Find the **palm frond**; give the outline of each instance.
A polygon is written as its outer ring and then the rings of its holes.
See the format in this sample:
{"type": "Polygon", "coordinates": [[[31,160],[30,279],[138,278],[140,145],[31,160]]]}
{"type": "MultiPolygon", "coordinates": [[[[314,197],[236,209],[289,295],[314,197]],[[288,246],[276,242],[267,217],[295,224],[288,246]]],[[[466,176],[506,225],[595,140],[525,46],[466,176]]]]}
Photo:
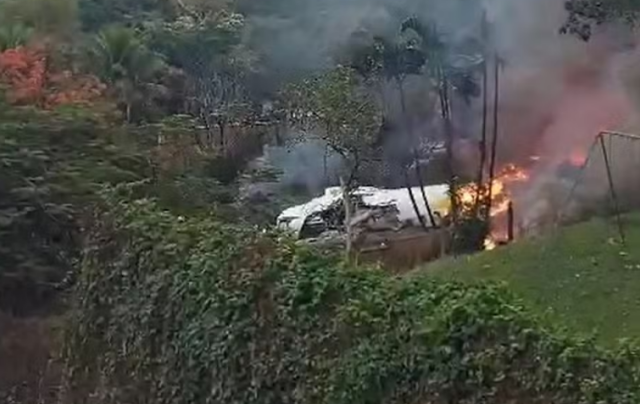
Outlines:
{"type": "Polygon", "coordinates": [[[22,24],[17,23],[15,24],[8,24],[0,27],[0,52],[26,45],[32,36],[33,32],[33,29],[22,24]]]}

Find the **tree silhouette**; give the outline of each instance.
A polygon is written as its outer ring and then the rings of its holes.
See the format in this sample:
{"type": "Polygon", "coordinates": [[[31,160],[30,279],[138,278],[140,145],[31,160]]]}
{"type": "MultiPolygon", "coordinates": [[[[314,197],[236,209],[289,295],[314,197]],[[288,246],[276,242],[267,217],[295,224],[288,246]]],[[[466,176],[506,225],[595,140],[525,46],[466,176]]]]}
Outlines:
{"type": "Polygon", "coordinates": [[[425,63],[424,54],[398,40],[389,40],[383,37],[375,36],[371,43],[366,43],[353,49],[350,59],[350,65],[361,76],[370,81],[394,83],[398,93],[402,112],[401,123],[402,130],[409,136],[411,145],[410,161],[408,165],[403,168],[403,176],[406,189],[415,213],[423,228],[427,227],[419,209],[417,201],[412,189],[408,172],[409,167],[413,164],[421,191],[422,197],[432,226],[436,226],[435,218],[424,190],[424,184],[418,163],[420,156],[416,145],[417,140],[410,124],[406,102],[405,81],[408,76],[421,74],[422,67],[425,63]]]}
{"type": "Polygon", "coordinates": [[[452,95],[457,94],[467,102],[480,94],[480,88],[476,81],[476,73],[483,60],[482,55],[475,51],[476,44],[469,42],[460,44],[454,43],[447,43],[435,24],[421,22],[416,16],[402,22],[401,33],[414,35],[408,40],[407,47],[420,53],[424,62],[423,68],[425,74],[433,84],[438,96],[440,107],[440,114],[443,122],[444,130],[450,193],[451,210],[453,222],[457,222],[459,212],[457,175],[454,165],[454,136],[452,120],[452,95]]]}
{"type": "Polygon", "coordinates": [[[133,107],[144,103],[158,87],[155,81],[155,77],[164,67],[163,59],[149,50],[136,35],[135,31],[124,27],[114,26],[105,29],[98,34],[90,51],[95,59],[97,73],[102,80],[107,83],[115,94],[118,100],[123,105],[127,122],[132,122],[134,115],[133,107]]]}
{"type": "Polygon", "coordinates": [[[340,67],[288,88],[284,95],[289,113],[289,121],[296,127],[319,137],[335,152],[341,156],[348,165],[349,174],[345,182],[347,189],[352,189],[357,181],[362,164],[371,155],[375,141],[375,136],[381,125],[381,117],[379,111],[372,98],[364,91],[354,71],[347,67],[340,67]]]}

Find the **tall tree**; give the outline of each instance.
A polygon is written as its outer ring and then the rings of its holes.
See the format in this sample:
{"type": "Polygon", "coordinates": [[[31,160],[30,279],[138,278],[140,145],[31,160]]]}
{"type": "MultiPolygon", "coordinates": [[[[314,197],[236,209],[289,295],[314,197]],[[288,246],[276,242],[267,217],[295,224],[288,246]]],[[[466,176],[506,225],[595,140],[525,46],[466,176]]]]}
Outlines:
{"type": "Polygon", "coordinates": [[[97,36],[91,50],[98,76],[106,83],[111,86],[124,110],[127,122],[132,122],[135,113],[134,108],[141,107],[157,86],[155,79],[157,74],[164,66],[162,59],[156,54],[152,52],[143,44],[134,31],[128,28],[118,26],[114,26],[101,31],[97,36]]]}
{"type": "MultiPolygon", "coordinates": [[[[488,124],[489,84],[488,86],[489,68],[487,58],[488,51],[487,47],[489,31],[486,13],[483,13],[481,25],[482,47],[483,52],[482,71],[482,107],[481,138],[479,144],[479,160],[478,169],[476,177],[476,185],[477,189],[482,189],[484,182],[484,176],[487,157],[488,124]]],[[[482,204],[482,192],[476,192],[474,203],[474,215],[478,215],[482,204]]]]}
{"type": "Polygon", "coordinates": [[[416,17],[405,20],[402,25],[401,30],[404,34],[413,33],[413,38],[408,39],[408,46],[421,52],[425,61],[424,68],[427,75],[432,82],[440,103],[440,113],[443,123],[449,180],[451,212],[453,221],[457,222],[459,212],[458,193],[458,175],[454,167],[455,157],[454,151],[455,139],[452,118],[452,98],[455,93],[467,101],[471,98],[479,95],[480,89],[475,79],[476,69],[482,64],[482,58],[469,43],[458,44],[445,42],[443,35],[439,32],[435,24],[424,24],[416,17]]]}
{"type": "Polygon", "coordinates": [[[500,132],[499,127],[499,112],[500,90],[500,68],[502,64],[498,54],[494,53],[494,69],[493,73],[494,85],[493,118],[493,134],[491,144],[489,172],[488,197],[486,203],[486,209],[485,213],[488,222],[490,220],[491,210],[493,202],[493,186],[495,178],[495,174],[497,161],[497,152],[498,140],[500,132]]]}
{"type": "MultiPolygon", "coordinates": [[[[431,225],[436,226],[435,218],[424,190],[424,185],[419,164],[420,156],[418,149],[419,139],[416,138],[406,104],[405,81],[408,76],[421,73],[421,68],[425,62],[423,55],[412,48],[404,46],[401,42],[391,41],[381,37],[374,37],[372,43],[366,43],[351,49],[350,64],[360,75],[370,82],[374,82],[380,85],[379,89],[381,94],[383,110],[387,110],[384,94],[384,83],[391,82],[395,84],[399,97],[402,115],[399,119],[404,134],[409,137],[410,149],[408,164],[403,164],[402,168],[405,186],[416,216],[423,227],[427,227],[418,205],[412,187],[408,171],[412,165],[415,171],[423,200],[431,225]]],[[[383,118],[388,121],[389,117],[383,118]]]]}
{"type": "MultiPolygon", "coordinates": [[[[226,140],[226,129],[229,124],[246,118],[250,111],[247,98],[247,91],[244,85],[247,75],[253,67],[253,55],[242,45],[242,33],[244,29],[244,21],[242,16],[226,9],[208,3],[189,1],[181,1],[178,10],[181,14],[175,21],[165,24],[153,34],[151,43],[154,48],[167,55],[168,62],[186,72],[186,96],[184,110],[200,118],[201,124],[208,130],[210,140],[215,133],[220,135],[220,147],[225,148],[226,140]]],[[[201,146],[214,146],[209,143],[201,142],[201,146]]]]}
{"type": "Polygon", "coordinates": [[[286,90],[284,95],[292,124],[311,135],[320,137],[333,151],[342,156],[348,167],[349,173],[344,185],[351,190],[356,184],[362,165],[372,154],[376,136],[381,124],[381,115],[372,97],[363,90],[354,71],[346,67],[340,67],[292,86],[286,90]]]}

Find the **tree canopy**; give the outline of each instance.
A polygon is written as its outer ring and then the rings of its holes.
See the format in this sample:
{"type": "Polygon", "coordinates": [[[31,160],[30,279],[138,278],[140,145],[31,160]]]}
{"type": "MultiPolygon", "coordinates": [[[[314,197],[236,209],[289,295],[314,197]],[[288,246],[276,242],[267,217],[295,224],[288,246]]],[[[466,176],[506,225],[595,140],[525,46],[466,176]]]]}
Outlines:
{"type": "Polygon", "coordinates": [[[348,161],[349,169],[349,176],[345,181],[351,185],[356,179],[364,161],[373,155],[376,139],[381,123],[380,112],[372,99],[361,86],[353,70],[343,67],[338,68],[297,85],[292,86],[284,95],[290,104],[288,108],[291,112],[291,121],[298,127],[309,130],[317,135],[326,142],[328,146],[348,161]]]}
{"type": "Polygon", "coordinates": [[[635,26],[640,12],[640,2],[636,0],[613,0],[609,1],[587,0],[568,0],[565,4],[568,15],[567,21],[561,28],[561,32],[569,33],[577,35],[584,40],[588,40],[591,36],[594,28],[599,25],[610,22],[621,21],[631,26],[635,26]]]}

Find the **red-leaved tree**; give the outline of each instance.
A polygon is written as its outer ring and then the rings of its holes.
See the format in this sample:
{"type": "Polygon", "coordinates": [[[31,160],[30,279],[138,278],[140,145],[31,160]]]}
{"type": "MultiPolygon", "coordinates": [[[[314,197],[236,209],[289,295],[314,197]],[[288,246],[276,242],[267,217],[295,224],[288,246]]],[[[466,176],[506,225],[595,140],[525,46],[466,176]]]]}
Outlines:
{"type": "Polygon", "coordinates": [[[103,95],[105,87],[98,79],[93,76],[74,73],[68,70],[55,71],[49,66],[47,53],[36,47],[19,47],[0,52],[0,86],[4,87],[9,102],[18,105],[32,105],[47,109],[62,105],[75,104],[89,104],[94,102],[103,95]]]}

